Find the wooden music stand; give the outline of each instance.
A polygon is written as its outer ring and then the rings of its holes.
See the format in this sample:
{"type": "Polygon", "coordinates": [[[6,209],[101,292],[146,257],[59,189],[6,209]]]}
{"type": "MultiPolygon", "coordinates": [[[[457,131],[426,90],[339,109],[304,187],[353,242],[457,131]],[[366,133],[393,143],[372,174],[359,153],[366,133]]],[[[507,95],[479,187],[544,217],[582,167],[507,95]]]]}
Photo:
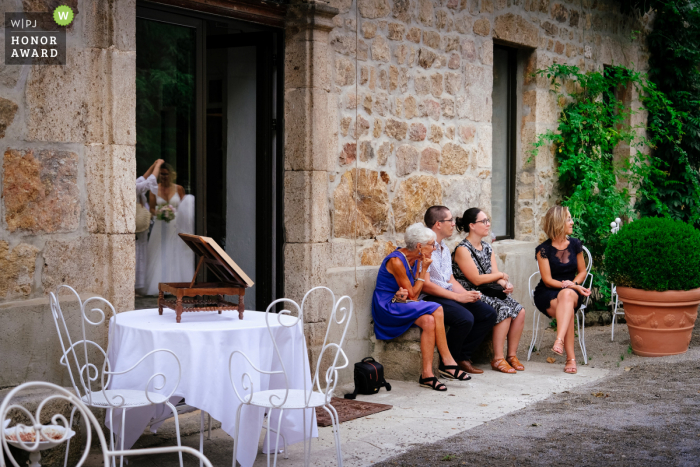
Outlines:
{"type": "Polygon", "coordinates": [[[191,283],[159,283],[159,296],[158,303],[159,315],[163,314],[163,307],[175,310],[177,323],[181,323],[181,316],[183,312],[216,311],[221,314],[223,310],[238,310],[239,319],[243,319],[245,289],[255,284],[212,238],[180,233],[180,237],[200,258],[191,283]],[[196,283],[197,276],[204,263],[212,274],[220,281],[218,282],[196,283]],[[224,295],[239,295],[238,305],[224,300],[224,295]],[[164,299],[164,293],[175,295],[174,299],[164,299]]]}

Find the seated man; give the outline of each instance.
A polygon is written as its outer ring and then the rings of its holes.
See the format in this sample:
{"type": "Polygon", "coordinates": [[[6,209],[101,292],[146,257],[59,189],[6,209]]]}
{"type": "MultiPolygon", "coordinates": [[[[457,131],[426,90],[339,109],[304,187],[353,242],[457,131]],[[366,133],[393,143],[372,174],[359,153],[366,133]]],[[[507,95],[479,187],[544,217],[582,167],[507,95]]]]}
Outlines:
{"type": "Polygon", "coordinates": [[[447,336],[447,344],[451,354],[456,361],[460,369],[473,374],[480,374],[484,371],[474,367],[470,360],[474,352],[495,324],[498,315],[491,306],[480,300],[480,291],[468,291],[453,277],[451,254],[444,240],[452,235],[455,225],[455,221],[449,209],[444,206],[432,206],[425,212],[424,223],[437,235],[436,250],[432,255],[432,262],[422,292],[422,299],[440,304],[443,308],[445,324],[450,326],[447,336]]]}

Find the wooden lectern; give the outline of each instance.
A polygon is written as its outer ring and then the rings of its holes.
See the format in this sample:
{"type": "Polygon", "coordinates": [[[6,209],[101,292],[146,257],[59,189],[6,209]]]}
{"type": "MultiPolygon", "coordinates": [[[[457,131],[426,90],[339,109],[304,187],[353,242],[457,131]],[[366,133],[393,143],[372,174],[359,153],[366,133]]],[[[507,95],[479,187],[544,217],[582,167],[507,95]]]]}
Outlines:
{"type": "Polygon", "coordinates": [[[254,285],[252,281],[216,242],[212,238],[180,233],[180,237],[200,258],[198,262],[194,276],[190,283],[159,283],[159,296],[158,303],[159,315],[163,314],[163,306],[175,310],[177,323],[181,322],[182,312],[217,311],[220,315],[223,310],[238,310],[239,319],[243,319],[245,289],[254,285]],[[218,282],[195,283],[203,263],[216,278],[218,282]],[[239,295],[238,305],[224,300],[224,295],[239,295]],[[174,295],[174,299],[164,299],[165,293],[174,295]]]}

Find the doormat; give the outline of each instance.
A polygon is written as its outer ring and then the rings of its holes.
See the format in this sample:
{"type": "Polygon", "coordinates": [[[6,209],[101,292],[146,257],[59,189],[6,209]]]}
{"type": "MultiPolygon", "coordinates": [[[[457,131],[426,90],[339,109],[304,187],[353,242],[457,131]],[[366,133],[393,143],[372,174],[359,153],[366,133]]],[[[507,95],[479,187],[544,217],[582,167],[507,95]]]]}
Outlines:
{"type": "MultiPolygon", "coordinates": [[[[331,404],[337,412],[340,423],[374,414],[391,409],[392,405],[372,403],[356,400],[352,400],[333,397],[331,400],[331,404]]],[[[326,410],[321,407],[316,408],[317,423],[319,427],[326,427],[332,425],[330,416],[326,410]]]]}

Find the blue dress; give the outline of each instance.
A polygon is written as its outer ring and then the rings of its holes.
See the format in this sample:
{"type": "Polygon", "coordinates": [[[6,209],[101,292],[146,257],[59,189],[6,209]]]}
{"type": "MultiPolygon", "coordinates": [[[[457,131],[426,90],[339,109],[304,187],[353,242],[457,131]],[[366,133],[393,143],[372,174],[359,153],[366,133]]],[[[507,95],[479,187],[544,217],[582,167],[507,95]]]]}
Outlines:
{"type": "MultiPolygon", "coordinates": [[[[376,338],[380,340],[391,340],[405,333],[414,323],[416,319],[425,314],[431,314],[442,305],[436,303],[423,301],[403,303],[392,303],[393,298],[399,289],[399,285],[394,277],[386,268],[387,261],[392,258],[400,258],[406,269],[406,273],[412,285],[415,284],[407,261],[404,255],[397,249],[386,257],[379,268],[376,286],[373,296],[372,305],[372,313],[376,338]]],[[[413,275],[416,274],[417,261],[413,269],[413,275]]]]}

